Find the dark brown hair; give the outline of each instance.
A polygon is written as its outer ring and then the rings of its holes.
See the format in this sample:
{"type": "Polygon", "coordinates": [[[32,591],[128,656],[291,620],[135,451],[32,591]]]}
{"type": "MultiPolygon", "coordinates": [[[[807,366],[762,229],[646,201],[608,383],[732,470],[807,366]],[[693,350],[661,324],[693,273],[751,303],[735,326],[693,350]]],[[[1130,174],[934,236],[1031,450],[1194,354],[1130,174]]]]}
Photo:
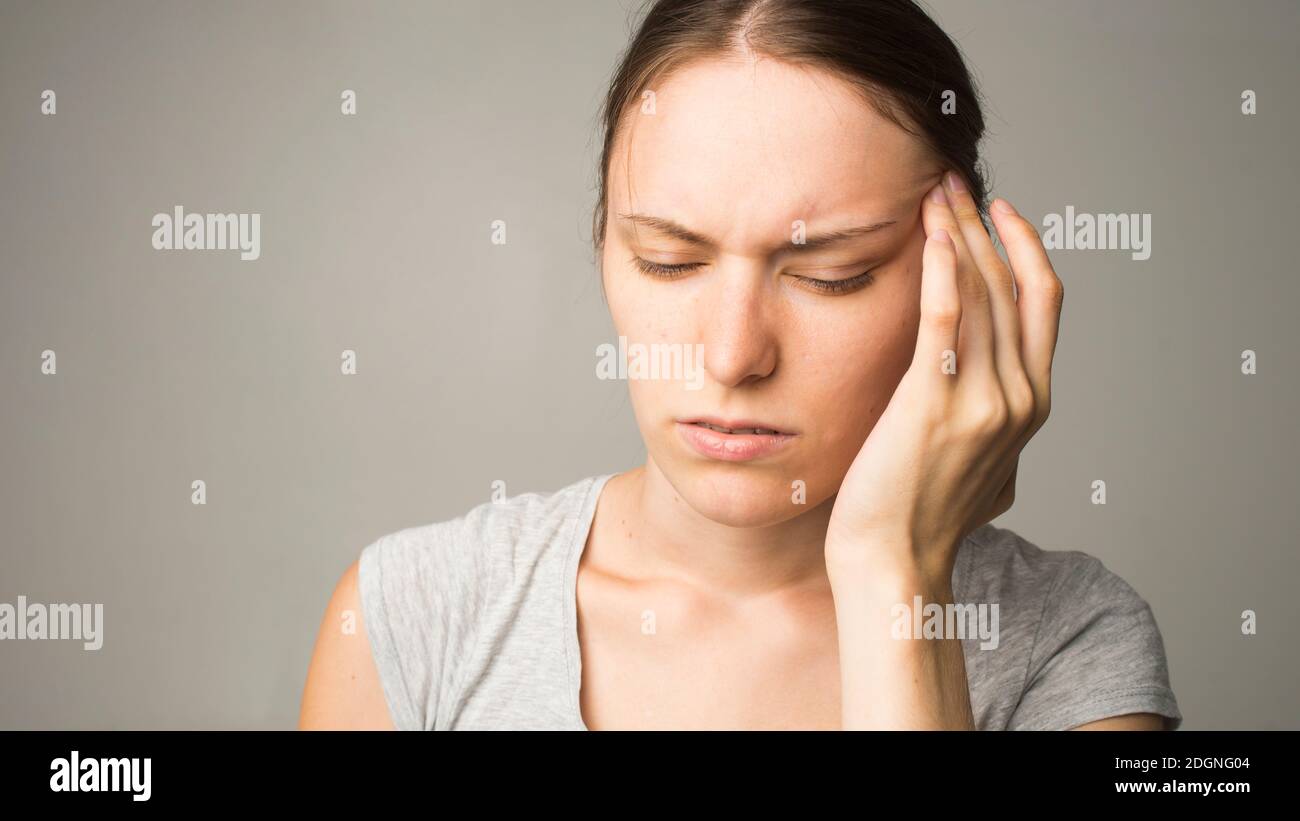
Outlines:
{"type": "Polygon", "coordinates": [[[612,79],[600,113],[603,136],[596,209],[593,215],[593,244],[597,250],[603,246],[607,221],[607,176],[613,148],[628,110],[652,83],[661,83],[670,73],[697,59],[753,52],[770,58],[826,70],[858,87],[879,113],[923,141],[943,167],[955,169],[967,180],[982,217],[987,214],[987,187],[977,146],[986,129],[977,92],[957,46],[913,0],[656,0],[638,27],[612,79]],[[955,113],[943,113],[944,91],[955,94],[955,113]]]}

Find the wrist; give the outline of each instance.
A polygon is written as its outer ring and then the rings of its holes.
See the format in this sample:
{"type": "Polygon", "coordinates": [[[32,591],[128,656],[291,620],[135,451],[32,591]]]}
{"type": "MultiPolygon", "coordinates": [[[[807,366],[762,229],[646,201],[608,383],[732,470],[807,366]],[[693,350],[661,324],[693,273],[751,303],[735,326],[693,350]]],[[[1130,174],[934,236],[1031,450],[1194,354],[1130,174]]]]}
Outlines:
{"type": "Polygon", "coordinates": [[[938,593],[950,589],[956,550],[925,549],[908,536],[885,539],[827,542],[825,557],[828,575],[832,586],[869,593],[874,591],[886,596],[917,592],[938,593]]]}

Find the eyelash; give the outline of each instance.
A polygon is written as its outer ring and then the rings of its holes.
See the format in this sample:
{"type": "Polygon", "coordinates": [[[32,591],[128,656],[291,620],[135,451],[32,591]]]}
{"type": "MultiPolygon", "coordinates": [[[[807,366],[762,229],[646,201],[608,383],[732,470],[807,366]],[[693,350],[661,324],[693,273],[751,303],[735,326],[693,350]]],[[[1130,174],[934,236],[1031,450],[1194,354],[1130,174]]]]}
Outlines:
{"type": "MultiPolygon", "coordinates": [[[[842,280],[823,280],[795,275],[798,280],[820,292],[830,294],[841,294],[862,289],[874,282],[874,268],[848,279],[842,280]]],[[[649,261],[639,257],[633,257],[634,264],[644,273],[651,276],[669,280],[678,278],[687,272],[702,266],[704,263],[685,263],[666,265],[649,261]]]]}

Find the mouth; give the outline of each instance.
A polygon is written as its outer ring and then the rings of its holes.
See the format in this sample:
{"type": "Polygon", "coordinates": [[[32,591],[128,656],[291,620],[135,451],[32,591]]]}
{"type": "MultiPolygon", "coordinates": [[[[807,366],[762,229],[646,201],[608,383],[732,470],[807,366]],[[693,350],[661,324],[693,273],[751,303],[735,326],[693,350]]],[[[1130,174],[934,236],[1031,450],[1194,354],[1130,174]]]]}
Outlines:
{"type": "Polygon", "coordinates": [[[773,426],[755,422],[743,421],[724,423],[708,418],[694,418],[692,419],[680,420],[684,423],[697,425],[719,433],[732,434],[785,435],[791,435],[773,426]]]}
{"type": "Polygon", "coordinates": [[[791,442],[798,434],[770,423],[756,420],[727,420],[710,417],[693,417],[677,420],[676,426],[682,439],[698,454],[707,458],[725,461],[747,461],[775,454],[791,442]]]}

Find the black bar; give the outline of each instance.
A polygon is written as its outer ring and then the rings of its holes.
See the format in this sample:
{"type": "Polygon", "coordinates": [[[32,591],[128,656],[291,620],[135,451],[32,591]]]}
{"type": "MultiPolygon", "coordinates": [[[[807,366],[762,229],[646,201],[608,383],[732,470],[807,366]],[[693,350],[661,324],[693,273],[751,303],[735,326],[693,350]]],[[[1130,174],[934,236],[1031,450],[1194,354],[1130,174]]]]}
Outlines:
{"type": "Polygon", "coordinates": [[[358,806],[377,810],[395,800],[421,801],[433,814],[463,803],[539,800],[560,811],[571,809],[590,790],[620,789],[638,807],[646,796],[727,796],[733,800],[854,795],[865,813],[897,800],[1011,802],[1034,797],[1068,801],[1107,799],[1121,806],[1194,797],[1204,807],[1235,807],[1254,798],[1288,799],[1279,771],[1293,759],[1280,751],[1296,733],[1232,731],[1017,733],[644,732],[534,733],[485,732],[439,733],[204,731],[12,731],[0,733],[0,781],[6,801],[18,798],[45,806],[235,808],[284,804],[296,808],[358,806]],[[103,759],[137,759],[137,785],[143,781],[144,759],[149,759],[148,800],[136,800],[129,786],[116,791],[53,791],[51,778],[70,771],[75,750],[82,779],[105,772],[103,759]],[[1212,785],[1210,794],[1190,790],[1191,783],[1212,785]]]}

